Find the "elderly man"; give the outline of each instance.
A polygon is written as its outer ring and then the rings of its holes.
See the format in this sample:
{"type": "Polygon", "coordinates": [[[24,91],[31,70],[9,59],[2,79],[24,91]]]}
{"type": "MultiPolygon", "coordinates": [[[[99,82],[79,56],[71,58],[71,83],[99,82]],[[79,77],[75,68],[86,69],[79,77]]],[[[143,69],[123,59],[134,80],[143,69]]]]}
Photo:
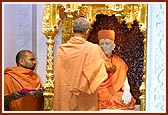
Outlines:
{"type": "Polygon", "coordinates": [[[42,93],[38,93],[41,95],[39,95],[24,94],[24,92],[34,90],[38,88],[42,88],[42,84],[41,84],[39,76],[35,73],[32,71],[35,69],[36,65],[36,61],[34,56],[32,52],[28,50],[21,50],[16,56],[16,62],[17,66],[13,67],[7,67],[4,72],[4,104],[5,110],[16,111],[38,111],[43,109],[43,104],[42,99],[43,101],[42,93]]]}
{"type": "Polygon", "coordinates": [[[58,51],[56,63],[56,77],[55,81],[54,100],[54,110],[59,111],[86,111],[90,110],[91,111],[98,110],[97,93],[97,89],[104,80],[107,79],[108,75],[107,76],[106,68],[107,68],[111,65],[110,60],[108,60],[99,46],[99,45],[91,43],[86,40],[88,36],[89,28],[90,30],[90,24],[89,22],[86,18],[80,17],[75,20],[73,27],[73,37],[71,37],[69,41],[65,44],[61,44],[58,49],[58,51]],[[106,61],[107,63],[104,62],[106,61]]]}
{"type": "Polygon", "coordinates": [[[116,55],[113,51],[115,47],[115,42],[114,44],[115,36],[115,32],[112,30],[100,30],[98,33],[98,38],[100,47],[101,47],[108,59],[110,59],[112,64],[112,68],[108,70],[108,79],[102,83],[98,90],[98,97],[99,109],[119,109],[121,110],[134,109],[135,105],[135,100],[132,96],[130,92],[130,87],[128,83],[127,74],[127,72],[128,68],[126,64],[120,57],[116,55]]]}

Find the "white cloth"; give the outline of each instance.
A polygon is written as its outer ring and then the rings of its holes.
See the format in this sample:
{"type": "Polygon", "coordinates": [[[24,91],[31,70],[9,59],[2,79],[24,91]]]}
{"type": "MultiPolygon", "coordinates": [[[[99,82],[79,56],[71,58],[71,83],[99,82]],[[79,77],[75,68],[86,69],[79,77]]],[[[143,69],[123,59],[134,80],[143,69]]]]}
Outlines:
{"type": "Polygon", "coordinates": [[[122,96],[122,99],[126,105],[130,103],[131,102],[131,98],[132,96],[129,90],[125,89],[127,90],[124,90],[124,92],[122,96]]]}
{"type": "Polygon", "coordinates": [[[131,101],[132,96],[130,92],[130,85],[129,87],[127,76],[126,79],[124,83],[124,85],[122,89],[124,90],[122,97],[122,99],[126,105],[130,103],[131,101]]]}

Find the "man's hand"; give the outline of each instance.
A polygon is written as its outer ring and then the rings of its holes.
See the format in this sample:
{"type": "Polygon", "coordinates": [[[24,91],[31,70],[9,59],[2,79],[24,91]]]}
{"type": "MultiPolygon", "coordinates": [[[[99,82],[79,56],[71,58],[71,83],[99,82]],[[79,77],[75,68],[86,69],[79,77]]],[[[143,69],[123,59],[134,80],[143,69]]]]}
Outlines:
{"type": "Polygon", "coordinates": [[[22,98],[20,97],[26,96],[24,94],[20,94],[17,92],[12,92],[12,93],[6,96],[4,96],[4,106],[7,106],[12,100],[16,100],[22,98]]]}
{"type": "Polygon", "coordinates": [[[81,93],[82,92],[78,89],[74,88],[75,89],[71,89],[70,92],[74,95],[80,95],[81,93]]]}
{"type": "Polygon", "coordinates": [[[19,94],[18,92],[15,92],[11,93],[12,100],[14,100],[21,99],[19,98],[26,96],[23,94],[19,94]]]}
{"type": "Polygon", "coordinates": [[[130,103],[131,101],[132,96],[129,90],[125,89],[122,96],[122,100],[125,102],[122,102],[126,104],[126,105],[130,103]]]}

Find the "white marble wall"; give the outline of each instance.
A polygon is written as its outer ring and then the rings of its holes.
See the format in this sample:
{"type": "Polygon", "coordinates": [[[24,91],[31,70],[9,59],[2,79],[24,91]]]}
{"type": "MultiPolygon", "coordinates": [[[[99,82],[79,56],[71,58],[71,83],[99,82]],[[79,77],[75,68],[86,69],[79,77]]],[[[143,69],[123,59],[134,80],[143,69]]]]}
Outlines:
{"type": "Polygon", "coordinates": [[[42,20],[42,16],[44,8],[43,4],[38,4],[37,7],[37,72],[39,76],[40,76],[43,83],[45,82],[46,78],[46,70],[45,72],[46,66],[46,48],[47,50],[46,45],[46,38],[42,33],[42,26],[43,28],[42,20]]]}
{"type": "Polygon", "coordinates": [[[166,110],[166,4],[164,3],[161,3],[157,4],[149,4],[148,7],[148,27],[147,46],[147,67],[146,86],[146,110],[149,111],[154,111],[165,112],[166,110]]]}
{"type": "Polygon", "coordinates": [[[17,49],[17,16],[18,18],[17,11],[17,6],[15,5],[10,4],[6,4],[1,8],[3,8],[2,13],[3,11],[2,16],[2,22],[3,20],[2,25],[2,69],[3,67],[5,68],[1,70],[3,71],[7,66],[15,66],[16,64],[14,56],[16,55],[17,49]]]}
{"type": "Polygon", "coordinates": [[[17,39],[17,47],[18,51],[22,50],[23,49],[32,50],[32,4],[20,4],[22,5],[17,5],[18,9],[17,16],[18,14],[17,26],[18,32],[17,36],[18,34],[17,39]]]}

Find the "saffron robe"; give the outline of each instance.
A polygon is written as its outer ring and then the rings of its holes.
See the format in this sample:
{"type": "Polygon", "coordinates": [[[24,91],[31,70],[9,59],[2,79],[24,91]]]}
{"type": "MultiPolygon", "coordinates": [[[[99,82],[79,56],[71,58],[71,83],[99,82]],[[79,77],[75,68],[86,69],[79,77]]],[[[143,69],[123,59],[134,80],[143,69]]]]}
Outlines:
{"type": "MultiPolygon", "coordinates": [[[[38,76],[32,70],[23,68],[24,67],[14,67],[10,68],[6,68],[4,72],[4,96],[8,95],[13,92],[17,92],[23,89],[24,88],[28,89],[32,89],[41,88],[42,86],[42,85],[38,76]]],[[[12,100],[9,105],[10,110],[13,111],[35,111],[40,110],[40,103],[38,99],[39,98],[34,95],[30,95],[28,94],[21,98],[16,100],[12,100]]]]}
{"type": "Polygon", "coordinates": [[[107,80],[103,82],[99,88],[98,89],[98,97],[99,109],[115,109],[126,110],[130,110],[135,108],[135,102],[136,102],[134,98],[132,96],[131,102],[128,104],[127,105],[123,103],[122,97],[123,93],[123,89],[122,89],[127,76],[127,72],[128,68],[126,64],[120,57],[115,54],[113,54],[111,63],[116,66],[116,70],[115,73],[108,73],[109,76],[107,80]]]}
{"type": "Polygon", "coordinates": [[[107,79],[108,75],[106,71],[106,67],[108,64],[104,61],[103,57],[106,57],[101,49],[98,45],[87,41],[83,38],[76,37],[72,37],[66,44],[61,44],[58,49],[58,52],[56,62],[56,77],[55,81],[54,100],[54,104],[53,102],[54,107],[53,109],[57,111],[85,111],[89,110],[91,111],[98,110],[97,88],[98,88],[101,83],[106,79],[107,79]]]}

